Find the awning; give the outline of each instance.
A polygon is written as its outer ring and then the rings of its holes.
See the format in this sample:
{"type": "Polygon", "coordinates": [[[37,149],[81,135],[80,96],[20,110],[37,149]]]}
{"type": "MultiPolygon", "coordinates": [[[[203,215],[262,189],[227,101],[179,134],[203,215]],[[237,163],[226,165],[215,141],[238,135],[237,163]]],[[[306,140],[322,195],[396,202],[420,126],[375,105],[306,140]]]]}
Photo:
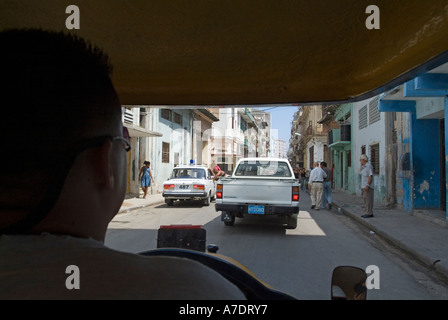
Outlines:
{"type": "Polygon", "coordinates": [[[202,108],[199,108],[195,110],[194,109],[195,113],[199,113],[203,115],[212,121],[215,122],[219,121],[219,118],[217,117],[212,113],[206,109],[202,108]]]}
{"type": "Polygon", "coordinates": [[[379,112],[416,112],[417,119],[440,119],[444,118],[444,100],[448,95],[448,62],[434,69],[422,74],[415,78],[387,92],[380,97],[378,107],[379,112]],[[432,99],[430,105],[426,106],[423,101],[428,98],[432,99]],[[433,99],[439,98],[438,103],[433,99]]]}
{"type": "Polygon", "coordinates": [[[157,132],[145,129],[145,128],[133,125],[134,124],[124,123],[123,122],[123,127],[124,125],[128,129],[130,137],[161,137],[164,135],[161,133],[157,132]]]}

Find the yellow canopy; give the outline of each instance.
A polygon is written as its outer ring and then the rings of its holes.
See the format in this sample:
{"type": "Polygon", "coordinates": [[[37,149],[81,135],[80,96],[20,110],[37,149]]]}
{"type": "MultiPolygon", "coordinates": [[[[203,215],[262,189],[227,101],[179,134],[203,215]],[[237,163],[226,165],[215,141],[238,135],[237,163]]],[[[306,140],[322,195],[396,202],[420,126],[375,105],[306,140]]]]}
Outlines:
{"type": "Polygon", "coordinates": [[[444,0],[376,0],[372,1],[356,0],[167,0],[1,0],[0,5],[0,29],[37,27],[76,33],[102,48],[110,55],[114,69],[113,81],[123,105],[211,105],[334,102],[365,98],[409,79],[421,72],[448,60],[448,2],[444,0]],[[73,19],[72,12],[66,13],[66,8],[75,3],[79,9],[79,29],[67,30],[66,19],[73,19]],[[369,29],[366,24],[379,23],[379,29],[369,29]],[[371,4],[376,5],[377,11],[366,10],[371,4]]]}

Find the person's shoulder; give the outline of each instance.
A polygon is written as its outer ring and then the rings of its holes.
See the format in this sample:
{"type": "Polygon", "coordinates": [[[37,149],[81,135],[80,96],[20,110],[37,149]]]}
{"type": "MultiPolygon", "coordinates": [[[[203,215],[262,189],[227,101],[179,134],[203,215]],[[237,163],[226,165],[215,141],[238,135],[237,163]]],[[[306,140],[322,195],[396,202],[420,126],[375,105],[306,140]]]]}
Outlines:
{"type": "Polygon", "coordinates": [[[133,298],[164,299],[227,299],[245,299],[243,293],[234,285],[215,271],[200,263],[189,259],[174,257],[149,257],[136,254],[126,254],[120,253],[120,259],[116,262],[114,270],[111,271],[110,278],[119,278],[118,287],[131,287],[133,291],[128,294],[133,298]]]}
{"type": "MultiPolygon", "coordinates": [[[[242,291],[215,271],[193,260],[173,257],[149,257],[137,254],[115,250],[107,247],[102,243],[94,240],[63,236],[46,235],[42,236],[12,237],[0,239],[0,251],[8,252],[9,261],[0,261],[0,281],[16,288],[16,298],[23,299],[160,299],[245,299],[242,291]],[[77,275],[81,279],[79,290],[66,290],[66,282],[77,275]],[[12,271],[15,277],[2,278],[2,275],[10,274],[12,271]],[[74,268],[71,274],[66,272],[69,266],[74,268]]],[[[5,297],[12,294],[0,289],[0,297],[5,297]]]]}
{"type": "MultiPolygon", "coordinates": [[[[106,284],[111,285],[108,281],[113,281],[114,290],[117,298],[150,299],[245,299],[242,291],[215,271],[200,263],[189,259],[174,257],[148,256],[114,250],[105,246],[98,255],[95,265],[89,264],[94,271],[91,275],[92,282],[99,278],[106,284]]],[[[96,290],[96,283],[91,289],[96,290]]]]}

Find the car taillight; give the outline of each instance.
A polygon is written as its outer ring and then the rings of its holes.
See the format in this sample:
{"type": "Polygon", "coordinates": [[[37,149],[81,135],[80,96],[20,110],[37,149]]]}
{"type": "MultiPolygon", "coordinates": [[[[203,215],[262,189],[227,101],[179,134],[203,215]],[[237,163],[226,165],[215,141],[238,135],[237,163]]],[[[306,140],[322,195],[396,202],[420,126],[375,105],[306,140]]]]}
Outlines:
{"type": "Polygon", "coordinates": [[[164,186],[164,190],[174,189],[175,185],[173,184],[165,184],[164,186]]]}
{"type": "Polygon", "coordinates": [[[221,184],[217,184],[216,197],[218,199],[222,199],[223,193],[223,185],[221,184]]]}
{"type": "Polygon", "coordinates": [[[205,186],[203,185],[193,185],[193,189],[202,190],[206,189],[205,188],[205,186]]]}
{"type": "Polygon", "coordinates": [[[293,188],[292,186],[292,201],[299,201],[299,188],[298,186],[294,186],[293,188]]]}

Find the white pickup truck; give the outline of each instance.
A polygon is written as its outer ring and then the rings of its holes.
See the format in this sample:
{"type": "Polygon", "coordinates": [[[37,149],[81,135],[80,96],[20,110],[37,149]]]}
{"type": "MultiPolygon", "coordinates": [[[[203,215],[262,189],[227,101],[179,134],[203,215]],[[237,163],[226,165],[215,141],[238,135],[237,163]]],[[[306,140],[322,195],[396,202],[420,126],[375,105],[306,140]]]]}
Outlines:
{"type": "Polygon", "coordinates": [[[235,222],[235,217],[242,218],[246,215],[277,215],[287,217],[287,228],[296,228],[299,209],[299,182],[294,176],[293,171],[289,163],[286,159],[269,158],[243,158],[237,164],[232,175],[220,179],[217,185],[215,211],[221,211],[221,220],[228,226],[233,226],[235,222]]]}

